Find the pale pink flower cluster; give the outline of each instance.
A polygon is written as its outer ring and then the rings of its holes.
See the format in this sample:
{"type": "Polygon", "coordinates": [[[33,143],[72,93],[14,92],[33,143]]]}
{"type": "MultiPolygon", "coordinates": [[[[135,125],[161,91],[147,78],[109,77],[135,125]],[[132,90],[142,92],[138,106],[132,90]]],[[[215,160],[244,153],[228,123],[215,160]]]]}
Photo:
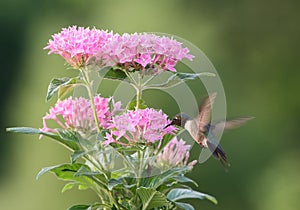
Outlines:
{"type": "Polygon", "coordinates": [[[71,27],[62,29],[60,33],[53,35],[48,44],[44,49],[50,49],[49,54],[54,53],[61,55],[67,62],[75,68],[80,68],[85,66],[91,58],[94,58],[101,67],[106,66],[116,66],[130,70],[153,70],[152,72],[156,73],[160,70],[169,70],[175,72],[175,64],[185,58],[192,60],[193,56],[189,54],[189,49],[182,47],[182,43],[179,42],[172,38],[162,36],[162,37],[152,34],[143,33],[125,34],[121,35],[101,30],[73,26],[71,27]]]}
{"type": "MultiPolygon", "coordinates": [[[[66,129],[73,129],[77,131],[85,133],[90,134],[96,131],[97,127],[95,122],[90,100],[81,97],[73,99],[74,98],[70,97],[69,98],[58,102],[55,106],[51,108],[47,114],[43,118],[43,128],[40,130],[47,132],[54,132],[57,130],[50,128],[48,128],[47,123],[48,120],[54,120],[61,128],[66,129]]],[[[102,128],[107,128],[114,112],[118,111],[121,105],[120,102],[113,103],[114,110],[110,111],[109,103],[113,100],[110,98],[103,98],[99,96],[95,96],[94,101],[98,118],[99,124],[102,128]]]]}
{"type": "Polygon", "coordinates": [[[157,70],[165,70],[176,71],[175,67],[176,63],[184,58],[192,60],[193,56],[189,54],[188,48],[183,48],[181,43],[171,38],[165,36],[161,37],[153,34],[149,34],[145,33],[141,34],[137,33],[131,34],[124,33],[122,36],[117,34],[113,36],[109,42],[103,47],[103,51],[100,55],[105,59],[108,64],[112,66],[116,65],[120,65],[126,69],[141,70],[145,69],[145,68],[157,70]]]}
{"type": "Polygon", "coordinates": [[[188,163],[190,146],[185,144],[186,142],[181,139],[179,141],[175,136],[164,148],[161,153],[158,154],[156,162],[161,166],[168,166],[166,167],[174,166],[178,166],[187,165],[191,167],[193,167],[197,162],[197,160],[193,160],[192,162],[188,163]]]}
{"type": "Polygon", "coordinates": [[[78,68],[86,65],[90,58],[95,57],[99,52],[103,46],[113,35],[114,33],[96,29],[95,28],[91,29],[87,28],[72,26],[73,27],[63,28],[61,32],[53,35],[48,44],[44,49],[49,49],[49,54],[53,53],[61,55],[72,67],[78,68]]]}
{"type": "Polygon", "coordinates": [[[150,108],[145,109],[131,110],[118,116],[113,117],[111,124],[108,129],[111,129],[111,134],[107,133],[107,139],[106,144],[117,143],[123,145],[128,145],[131,143],[153,143],[157,141],[162,140],[163,136],[167,134],[171,134],[177,129],[173,126],[164,127],[171,122],[167,119],[167,115],[162,113],[162,110],[158,111],[154,109],[150,108]]]}

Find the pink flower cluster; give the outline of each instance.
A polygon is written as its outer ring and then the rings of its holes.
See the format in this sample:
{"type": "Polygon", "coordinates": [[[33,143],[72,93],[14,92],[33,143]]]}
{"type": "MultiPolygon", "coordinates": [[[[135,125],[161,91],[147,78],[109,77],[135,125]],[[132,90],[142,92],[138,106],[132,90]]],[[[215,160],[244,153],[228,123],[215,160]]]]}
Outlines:
{"type": "Polygon", "coordinates": [[[76,68],[79,68],[86,65],[90,58],[95,57],[99,52],[103,46],[113,36],[112,32],[105,31],[96,29],[95,28],[91,29],[87,28],[73,26],[68,28],[63,28],[61,32],[52,36],[52,41],[50,38],[48,45],[43,49],[49,49],[49,54],[53,53],[61,55],[70,65],[76,68]]]}
{"type": "MultiPolygon", "coordinates": [[[[46,121],[50,120],[54,120],[59,126],[65,129],[73,129],[77,131],[85,133],[90,134],[96,131],[97,127],[95,122],[92,108],[89,100],[81,97],[73,99],[74,98],[70,97],[69,98],[58,102],[55,106],[51,108],[47,114],[43,118],[43,128],[40,130],[47,132],[55,132],[56,129],[48,128],[46,121]]],[[[114,109],[110,112],[109,105],[111,98],[103,98],[99,96],[95,96],[94,101],[98,118],[99,124],[102,128],[107,128],[111,119],[113,114],[120,109],[121,103],[119,102],[113,104],[114,109]]]]}
{"type": "Polygon", "coordinates": [[[181,43],[171,38],[167,37],[160,37],[156,35],[147,33],[139,34],[138,33],[130,34],[125,33],[122,36],[117,34],[113,36],[109,42],[103,47],[103,51],[101,56],[106,60],[106,63],[112,66],[116,65],[120,65],[127,69],[142,70],[146,68],[157,70],[165,70],[176,71],[175,67],[176,63],[184,58],[192,60],[193,56],[189,54],[188,48],[183,48],[181,43]]]}
{"type": "Polygon", "coordinates": [[[178,140],[175,136],[164,148],[160,154],[158,154],[157,159],[157,163],[161,166],[178,166],[187,165],[191,167],[193,167],[197,162],[197,160],[193,160],[192,162],[188,163],[189,155],[190,145],[185,145],[185,141],[181,140],[183,139],[178,140]]]}
{"type": "Polygon", "coordinates": [[[146,143],[153,143],[162,139],[164,135],[173,133],[173,131],[177,129],[173,126],[164,127],[171,122],[167,119],[167,115],[162,113],[162,111],[157,111],[151,108],[147,108],[145,109],[131,110],[121,115],[113,117],[111,124],[108,128],[111,129],[111,133],[106,135],[107,141],[105,142],[106,144],[115,143],[126,145],[133,143],[141,142],[146,143]],[[124,137],[125,142],[120,141],[121,137],[124,137]]]}
{"type": "Polygon", "coordinates": [[[130,70],[139,70],[150,69],[155,71],[164,70],[176,71],[175,66],[178,62],[185,58],[192,60],[193,56],[189,54],[188,48],[184,48],[181,43],[171,38],[163,36],[162,37],[152,34],[143,33],[125,34],[121,35],[101,30],[73,26],[71,27],[62,29],[60,33],[53,35],[45,49],[50,49],[49,53],[55,53],[60,55],[71,65],[75,68],[79,68],[85,66],[91,58],[95,58],[102,66],[118,66],[130,70]]]}

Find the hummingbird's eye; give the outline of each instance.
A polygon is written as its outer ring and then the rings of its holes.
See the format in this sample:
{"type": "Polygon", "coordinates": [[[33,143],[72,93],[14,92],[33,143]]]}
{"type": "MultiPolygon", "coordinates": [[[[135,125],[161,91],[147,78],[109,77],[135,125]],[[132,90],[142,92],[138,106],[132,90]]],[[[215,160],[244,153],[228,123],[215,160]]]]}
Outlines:
{"type": "Polygon", "coordinates": [[[174,122],[175,120],[175,124],[179,126],[181,125],[181,116],[176,116],[174,122]]]}
{"type": "Polygon", "coordinates": [[[174,125],[181,126],[181,116],[176,115],[176,117],[175,115],[170,125],[174,125]]]}
{"type": "Polygon", "coordinates": [[[181,117],[179,116],[175,116],[174,120],[180,120],[181,117]]]}

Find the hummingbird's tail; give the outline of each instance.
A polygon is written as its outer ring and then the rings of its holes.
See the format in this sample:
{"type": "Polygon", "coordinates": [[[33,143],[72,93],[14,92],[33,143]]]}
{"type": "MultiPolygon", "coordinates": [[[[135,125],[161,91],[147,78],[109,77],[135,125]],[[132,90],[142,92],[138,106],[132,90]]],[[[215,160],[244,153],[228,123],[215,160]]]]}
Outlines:
{"type": "Polygon", "coordinates": [[[226,168],[230,167],[230,163],[228,162],[227,157],[225,152],[219,144],[217,145],[209,141],[207,141],[208,148],[209,148],[215,158],[219,159],[222,165],[226,168]]]}

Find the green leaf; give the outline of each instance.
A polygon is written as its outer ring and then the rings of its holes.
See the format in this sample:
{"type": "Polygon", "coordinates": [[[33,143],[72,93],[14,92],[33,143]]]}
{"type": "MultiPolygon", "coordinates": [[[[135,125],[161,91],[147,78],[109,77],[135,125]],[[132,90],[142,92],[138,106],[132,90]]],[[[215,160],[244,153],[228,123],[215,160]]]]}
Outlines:
{"type": "Polygon", "coordinates": [[[198,186],[198,184],[193,180],[189,178],[184,176],[185,175],[179,175],[174,177],[173,178],[173,179],[180,183],[191,183],[195,185],[197,188],[198,186]]]}
{"type": "Polygon", "coordinates": [[[66,184],[65,184],[62,190],[62,194],[63,193],[68,190],[72,189],[74,186],[78,185],[78,189],[81,190],[85,190],[89,188],[89,186],[76,183],[77,182],[70,182],[66,184]]]}
{"type": "Polygon", "coordinates": [[[44,133],[39,130],[39,129],[28,127],[12,127],[10,128],[6,128],[6,131],[9,132],[17,133],[30,134],[41,134],[44,133]]]}
{"type": "Polygon", "coordinates": [[[59,88],[58,94],[58,98],[61,99],[65,98],[68,94],[72,92],[76,86],[76,84],[71,84],[73,85],[66,85],[59,88]]]}
{"type": "Polygon", "coordinates": [[[90,205],[75,205],[69,208],[67,209],[70,210],[92,210],[92,206],[90,205]]]}
{"type": "Polygon", "coordinates": [[[37,174],[36,179],[39,179],[41,176],[50,171],[52,171],[56,169],[58,169],[62,171],[71,171],[76,172],[80,167],[79,168],[75,166],[78,166],[78,164],[72,164],[74,165],[66,164],[60,164],[58,165],[51,166],[43,168],[42,168],[40,172],[37,174]]]}
{"type": "Polygon", "coordinates": [[[137,193],[140,198],[142,202],[143,206],[142,210],[149,210],[155,208],[166,206],[168,206],[168,201],[166,200],[166,196],[162,193],[152,188],[149,188],[141,187],[137,189],[137,193]]]}
{"type": "MultiPolygon", "coordinates": [[[[65,86],[70,86],[72,84],[76,84],[78,79],[77,77],[73,78],[64,77],[62,78],[56,78],[52,79],[48,87],[46,99],[46,101],[49,101],[55,93],[59,91],[60,89],[61,88],[65,86]]],[[[65,92],[64,90],[63,92],[65,92]]]]}
{"type": "Polygon", "coordinates": [[[208,195],[204,193],[198,192],[190,189],[177,188],[170,190],[170,191],[167,195],[167,197],[169,200],[174,202],[178,200],[185,199],[193,198],[202,199],[206,199],[214,203],[215,204],[217,204],[217,200],[212,196],[208,195]]]}
{"type": "Polygon", "coordinates": [[[74,151],[74,153],[70,156],[71,160],[71,163],[75,163],[77,160],[78,159],[87,154],[91,152],[92,151],[85,151],[78,150],[74,151]]]}
{"type": "MultiPolygon", "coordinates": [[[[134,100],[132,101],[127,105],[127,109],[130,110],[134,110],[136,109],[137,101],[138,100],[134,100]]],[[[146,109],[148,107],[145,102],[145,101],[141,99],[140,101],[139,108],[142,109],[146,109]]]]}
{"type": "Polygon", "coordinates": [[[182,83],[188,80],[193,80],[201,76],[215,76],[215,74],[209,72],[195,73],[186,73],[176,72],[176,73],[172,75],[168,78],[166,82],[158,84],[154,84],[148,85],[144,88],[147,89],[165,89],[173,87],[182,83]]]}
{"type": "Polygon", "coordinates": [[[71,145],[75,152],[76,151],[80,149],[81,138],[80,134],[74,131],[70,130],[57,129],[58,131],[58,136],[60,140],[60,142],[63,142],[65,144],[71,145]]]}
{"type": "Polygon", "coordinates": [[[59,137],[60,135],[61,139],[66,140],[73,141],[71,142],[79,143],[80,141],[80,137],[79,133],[78,133],[74,131],[68,130],[58,129],[59,137]]]}
{"type": "Polygon", "coordinates": [[[106,177],[103,173],[98,171],[99,172],[94,172],[90,170],[91,169],[87,167],[89,166],[83,165],[82,166],[74,175],[74,177],[87,177],[95,181],[102,186],[107,187],[107,181],[106,177]]]}
{"type": "Polygon", "coordinates": [[[66,181],[71,181],[71,183],[66,184],[62,190],[62,192],[63,192],[72,188],[76,185],[78,185],[79,190],[84,190],[90,188],[94,186],[94,183],[92,179],[88,177],[84,176],[76,176],[77,170],[78,172],[81,168],[86,167],[86,168],[88,167],[83,164],[59,164],[61,165],[52,166],[44,168],[38,173],[37,178],[38,179],[44,174],[47,172],[51,172],[55,174],[59,179],[66,181]]]}
{"type": "Polygon", "coordinates": [[[88,167],[88,166],[82,164],[82,166],[83,167],[79,168],[79,170],[73,175],[78,177],[80,176],[84,176],[91,177],[99,175],[103,175],[103,173],[101,172],[97,172],[91,171],[88,167]]]}
{"type": "Polygon", "coordinates": [[[126,185],[126,181],[124,182],[123,183],[122,179],[127,177],[122,177],[118,179],[115,179],[113,178],[108,181],[108,188],[110,191],[114,188],[117,187],[125,189],[130,189],[136,186],[136,183],[128,185],[127,183],[126,185]]]}
{"type": "Polygon", "coordinates": [[[180,207],[181,209],[188,210],[194,210],[194,207],[191,205],[187,203],[179,202],[175,202],[176,206],[180,207]]]}
{"type": "Polygon", "coordinates": [[[171,168],[167,170],[161,174],[153,178],[148,186],[151,187],[155,188],[155,189],[164,184],[166,184],[174,181],[174,179],[173,178],[179,175],[184,174],[192,169],[189,168],[191,167],[185,166],[184,167],[176,168],[171,168]]]}
{"type": "Polygon", "coordinates": [[[83,164],[76,163],[74,164],[63,164],[47,167],[43,168],[38,174],[36,178],[38,179],[44,174],[47,172],[52,172],[59,178],[66,181],[75,181],[76,183],[83,184],[91,183],[91,181],[89,178],[81,176],[76,176],[76,174],[79,170],[80,169],[84,167],[87,168],[87,166],[83,164]]]}
{"type": "Polygon", "coordinates": [[[134,176],[133,172],[129,169],[131,168],[125,167],[122,168],[111,172],[111,178],[115,179],[124,178],[128,178],[128,176],[130,177],[134,176]]]}
{"type": "Polygon", "coordinates": [[[66,184],[65,184],[62,190],[62,193],[73,188],[73,187],[78,184],[71,182],[66,184]]]}
{"type": "Polygon", "coordinates": [[[194,73],[184,73],[178,72],[174,75],[177,75],[175,76],[183,80],[193,80],[199,77],[200,76],[215,76],[215,74],[213,73],[208,72],[194,73]]]}
{"type": "Polygon", "coordinates": [[[67,209],[70,210],[91,210],[95,207],[99,207],[96,209],[103,209],[105,206],[107,209],[111,209],[111,206],[105,204],[97,203],[93,203],[95,204],[87,205],[82,204],[80,205],[75,205],[67,209]]]}
{"type": "MultiPolygon", "coordinates": [[[[75,139],[71,138],[72,135],[64,133],[65,132],[56,133],[44,132],[39,129],[28,127],[12,127],[5,130],[8,132],[18,133],[29,134],[38,134],[43,135],[49,137],[65,146],[70,149],[74,151],[79,150],[79,146],[77,140],[75,142],[75,139]]],[[[73,135],[74,137],[74,134],[73,135]]]]}
{"type": "Polygon", "coordinates": [[[106,79],[119,80],[123,81],[123,79],[124,81],[127,77],[126,73],[122,70],[117,68],[107,67],[104,68],[99,70],[99,75],[106,79]]]}
{"type": "Polygon", "coordinates": [[[110,179],[108,182],[108,188],[110,191],[115,187],[123,184],[121,180],[117,179],[110,179]]]}
{"type": "Polygon", "coordinates": [[[89,188],[89,186],[85,185],[79,185],[78,188],[80,190],[85,190],[89,188]]]}

